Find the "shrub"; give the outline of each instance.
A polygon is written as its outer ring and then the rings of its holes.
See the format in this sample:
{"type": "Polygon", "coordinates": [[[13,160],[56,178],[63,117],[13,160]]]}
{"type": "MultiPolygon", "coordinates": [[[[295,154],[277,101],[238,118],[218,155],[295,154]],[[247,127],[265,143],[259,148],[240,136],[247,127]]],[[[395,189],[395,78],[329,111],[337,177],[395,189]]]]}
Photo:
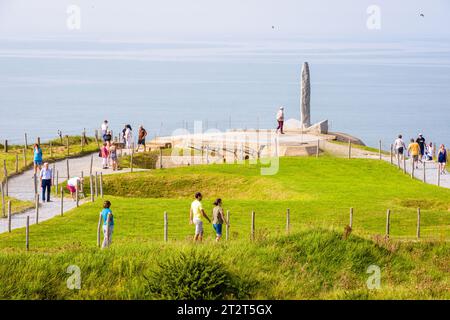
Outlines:
{"type": "Polygon", "coordinates": [[[159,299],[182,300],[205,300],[222,299],[235,296],[236,291],[231,274],[225,268],[223,264],[209,254],[199,253],[192,251],[189,254],[181,253],[175,257],[158,263],[158,270],[154,271],[146,278],[148,282],[147,287],[147,295],[153,298],[159,299]]]}

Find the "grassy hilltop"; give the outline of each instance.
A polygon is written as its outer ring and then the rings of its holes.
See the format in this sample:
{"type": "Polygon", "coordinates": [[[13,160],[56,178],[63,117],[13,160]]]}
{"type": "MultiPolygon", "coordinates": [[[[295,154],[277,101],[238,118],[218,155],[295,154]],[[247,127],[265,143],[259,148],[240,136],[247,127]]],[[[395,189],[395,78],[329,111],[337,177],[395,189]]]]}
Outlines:
{"type": "Polygon", "coordinates": [[[325,156],[320,158],[281,158],[279,173],[273,176],[261,176],[259,165],[241,164],[208,165],[104,176],[104,197],[112,201],[116,224],[112,248],[103,251],[96,248],[96,228],[101,199],[31,228],[30,252],[24,251],[24,229],[0,235],[0,298],[193,298],[264,298],[287,299],[324,298],[448,298],[450,250],[448,242],[450,235],[449,213],[450,191],[412,180],[390,165],[381,161],[357,159],[343,159],[325,156]],[[196,190],[204,194],[204,207],[211,213],[213,199],[220,196],[231,216],[230,241],[215,244],[212,226],[205,224],[206,241],[200,246],[189,242],[194,228],[188,224],[189,205],[196,190]],[[202,287],[185,297],[187,291],[173,289],[189,286],[189,269],[197,263],[207,270],[224,269],[227,279],[217,278],[218,287],[213,296],[202,295],[202,287]],[[80,266],[82,273],[82,290],[67,290],[65,269],[70,265],[80,266]],[[381,269],[381,290],[367,290],[367,267],[377,264],[381,269]],[[354,207],[354,231],[346,241],[342,239],[343,228],[348,224],[349,207],[354,207]],[[416,227],[416,210],[419,205],[422,211],[422,241],[414,242],[416,227]],[[384,241],[385,217],[387,208],[391,209],[391,241],[384,241]],[[163,211],[169,214],[169,243],[163,243],[163,211]],[[256,211],[256,240],[250,242],[250,219],[252,210],[256,211]],[[285,235],[286,208],[291,210],[291,235],[285,235]],[[179,283],[180,279],[186,279],[187,283],[179,283]],[[161,272],[161,267],[171,272],[161,272]]]}

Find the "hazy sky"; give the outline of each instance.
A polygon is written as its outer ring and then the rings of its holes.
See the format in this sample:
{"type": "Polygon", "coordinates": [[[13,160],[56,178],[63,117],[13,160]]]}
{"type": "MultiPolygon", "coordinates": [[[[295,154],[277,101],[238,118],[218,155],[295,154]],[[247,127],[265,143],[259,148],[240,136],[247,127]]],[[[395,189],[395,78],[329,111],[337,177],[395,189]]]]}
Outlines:
{"type": "Polygon", "coordinates": [[[95,34],[119,36],[129,34],[151,38],[166,37],[197,37],[284,36],[363,36],[375,33],[384,36],[438,37],[450,35],[450,0],[282,0],[93,0],[0,0],[0,36],[14,37],[25,36],[37,36],[48,37],[64,35],[90,36],[95,34]],[[376,31],[367,30],[366,23],[369,16],[366,11],[369,5],[378,5],[381,10],[381,29],[376,31]],[[66,10],[69,5],[77,5],[81,10],[81,29],[74,31],[67,28],[66,23],[68,16],[66,10]],[[418,15],[424,13],[424,18],[418,15]]]}

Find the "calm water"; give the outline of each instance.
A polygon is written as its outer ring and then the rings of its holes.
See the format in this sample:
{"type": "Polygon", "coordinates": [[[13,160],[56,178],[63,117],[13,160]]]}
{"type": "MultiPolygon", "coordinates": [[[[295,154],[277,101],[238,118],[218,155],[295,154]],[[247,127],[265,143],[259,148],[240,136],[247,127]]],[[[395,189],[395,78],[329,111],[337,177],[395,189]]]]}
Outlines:
{"type": "Polygon", "coordinates": [[[312,117],[314,121],[330,119],[331,130],[345,132],[358,136],[369,145],[377,145],[379,138],[387,145],[401,131],[406,137],[415,136],[420,132],[437,143],[450,143],[450,41],[365,41],[361,42],[337,41],[326,42],[300,39],[282,41],[228,42],[121,42],[66,40],[38,40],[32,41],[0,40],[0,139],[8,139],[14,143],[22,142],[24,132],[44,139],[55,136],[58,129],[71,134],[79,133],[85,128],[91,132],[106,118],[117,133],[126,122],[133,125],[144,124],[152,135],[169,134],[175,129],[187,125],[190,129],[194,120],[203,120],[205,128],[230,128],[274,127],[274,115],[279,105],[285,105],[287,118],[300,117],[300,69],[303,61],[309,61],[312,78],[312,117]]]}

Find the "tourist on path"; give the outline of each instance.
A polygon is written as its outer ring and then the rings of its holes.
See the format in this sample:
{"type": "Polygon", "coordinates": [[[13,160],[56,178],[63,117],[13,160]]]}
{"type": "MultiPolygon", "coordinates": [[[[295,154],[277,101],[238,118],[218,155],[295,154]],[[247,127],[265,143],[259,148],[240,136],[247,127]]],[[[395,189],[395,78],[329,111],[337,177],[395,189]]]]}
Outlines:
{"type": "Polygon", "coordinates": [[[76,191],[80,189],[80,186],[82,182],[83,184],[83,179],[78,177],[74,177],[70,179],[69,179],[67,183],[67,189],[69,190],[72,197],[75,202],[76,200],[76,191]]]}
{"type": "Polygon", "coordinates": [[[211,221],[207,215],[206,214],[202,206],[201,199],[202,201],[202,195],[199,191],[195,195],[195,200],[192,202],[190,210],[190,224],[194,224],[195,226],[195,232],[194,241],[202,241],[203,237],[203,218],[206,218],[211,224],[211,221]]]}
{"type": "Polygon", "coordinates": [[[396,140],[394,142],[394,150],[398,160],[402,159],[403,156],[404,158],[404,153],[406,149],[406,146],[402,138],[402,137],[401,133],[396,140]]]}
{"type": "Polygon", "coordinates": [[[118,167],[118,160],[117,149],[115,145],[112,145],[109,150],[110,160],[111,158],[111,163],[113,171],[116,171],[118,167]]]}
{"type": "Polygon", "coordinates": [[[34,158],[33,162],[34,166],[34,175],[36,175],[39,168],[40,171],[43,161],[43,153],[41,148],[39,144],[35,143],[33,147],[33,152],[34,158]]]}
{"type": "Polygon", "coordinates": [[[45,201],[50,202],[51,186],[52,185],[53,173],[51,168],[49,168],[49,163],[45,162],[43,168],[40,172],[40,179],[42,191],[42,201],[45,202],[45,201]]]}
{"type": "Polygon", "coordinates": [[[108,169],[108,160],[110,152],[109,151],[107,143],[104,143],[100,150],[100,154],[102,158],[102,163],[103,169],[108,169]]]}
{"type": "Polygon", "coordinates": [[[217,242],[221,239],[222,235],[222,226],[224,222],[229,226],[229,222],[225,219],[224,215],[224,211],[222,207],[222,201],[219,197],[214,203],[215,207],[213,209],[213,222],[212,220],[213,227],[216,233],[216,240],[217,242]]]}
{"type": "Polygon", "coordinates": [[[284,107],[280,107],[278,113],[277,111],[276,119],[278,123],[278,126],[276,130],[276,132],[277,134],[279,130],[281,134],[284,134],[283,128],[284,124],[284,107]]]}
{"type": "Polygon", "coordinates": [[[439,170],[441,174],[446,174],[446,169],[445,171],[447,160],[447,152],[444,145],[442,144],[441,144],[439,149],[438,156],[437,155],[438,160],[439,170]]]}
{"type": "Polygon", "coordinates": [[[128,124],[127,126],[126,124],[122,130],[121,135],[122,141],[123,143],[125,147],[126,145],[126,133],[128,124]]]}
{"type": "Polygon", "coordinates": [[[420,151],[420,147],[418,143],[413,141],[415,140],[413,139],[411,139],[408,148],[408,152],[412,157],[413,161],[413,165],[415,165],[417,169],[418,167],[419,156],[421,155],[420,151]]]}
{"type": "Polygon", "coordinates": [[[426,147],[425,139],[421,133],[419,133],[419,135],[416,141],[419,145],[420,149],[420,153],[421,157],[419,157],[419,161],[423,160],[420,158],[423,157],[425,154],[425,145],[426,147]]]}
{"type": "Polygon", "coordinates": [[[100,214],[100,218],[103,222],[103,233],[104,237],[103,239],[102,248],[106,248],[110,246],[112,242],[112,236],[114,228],[114,218],[112,212],[110,208],[111,206],[111,202],[107,200],[108,201],[105,201],[103,205],[103,209],[100,214]]]}
{"type": "Polygon", "coordinates": [[[108,148],[111,144],[112,140],[112,134],[111,130],[107,130],[106,134],[103,136],[104,144],[105,142],[108,146],[108,148]]]}
{"type": "Polygon", "coordinates": [[[125,132],[126,148],[129,149],[133,148],[133,138],[132,129],[130,125],[127,125],[126,128],[125,132]]]}
{"type": "Polygon", "coordinates": [[[139,150],[140,145],[143,145],[144,149],[144,152],[146,152],[146,143],[145,139],[147,135],[147,131],[144,129],[143,125],[141,125],[139,126],[138,139],[138,143],[136,151],[137,153],[139,150]]]}
{"type": "Polygon", "coordinates": [[[103,141],[103,142],[107,142],[106,141],[105,137],[108,131],[108,120],[104,120],[104,121],[101,126],[101,130],[103,141]]]}
{"type": "Polygon", "coordinates": [[[425,160],[429,161],[433,160],[434,152],[434,146],[432,142],[430,142],[426,147],[425,153],[426,155],[425,160]]]}

